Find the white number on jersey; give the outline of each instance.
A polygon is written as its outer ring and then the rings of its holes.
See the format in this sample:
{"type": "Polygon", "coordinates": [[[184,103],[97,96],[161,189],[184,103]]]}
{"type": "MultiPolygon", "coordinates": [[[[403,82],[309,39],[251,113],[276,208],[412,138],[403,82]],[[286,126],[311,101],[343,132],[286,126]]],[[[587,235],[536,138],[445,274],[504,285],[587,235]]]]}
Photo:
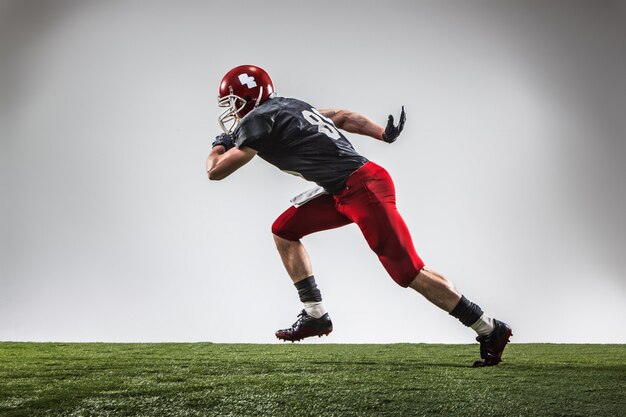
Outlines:
{"type": "Polygon", "coordinates": [[[301,112],[306,121],[318,127],[318,131],[326,135],[331,139],[336,140],[340,138],[341,136],[339,132],[331,120],[325,117],[316,109],[311,109],[314,111],[304,110],[301,112]]]}

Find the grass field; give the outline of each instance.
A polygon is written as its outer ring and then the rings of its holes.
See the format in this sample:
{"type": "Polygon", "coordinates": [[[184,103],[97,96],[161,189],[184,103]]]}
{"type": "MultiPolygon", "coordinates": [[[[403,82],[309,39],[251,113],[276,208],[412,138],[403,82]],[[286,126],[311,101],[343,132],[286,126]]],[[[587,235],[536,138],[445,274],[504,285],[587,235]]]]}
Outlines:
{"type": "Polygon", "coordinates": [[[475,369],[468,367],[477,356],[478,345],[322,345],[292,344],[256,345],[195,343],[191,344],[98,344],[0,343],[0,416],[379,416],[626,416],[626,345],[563,345],[511,344],[505,352],[505,362],[496,367],[475,369]]]}

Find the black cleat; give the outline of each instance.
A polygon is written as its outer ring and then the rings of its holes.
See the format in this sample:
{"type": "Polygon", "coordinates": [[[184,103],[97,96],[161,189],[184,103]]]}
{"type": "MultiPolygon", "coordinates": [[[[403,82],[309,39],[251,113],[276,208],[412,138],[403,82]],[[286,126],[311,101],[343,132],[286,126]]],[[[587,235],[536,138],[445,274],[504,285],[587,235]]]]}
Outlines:
{"type": "Polygon", "coordinates": [[[290,328],[278,330],[275,334],[278,339],[292,342],[301,340],[307,337],[327,335],[333,330],[332,323],[328,313],[319,318],[315,318],[308,315],[305,310],[302,310],[297,321],[290,328]]]}
{"type": "Polygon", "coordinates": [[[480,343],[480,354],[482,359],[474,362],[473,367],[482,367],[498,365],[501,361],[502,353],[512,334],[512,330],[506,323],[494,319],[494,330],[489,335],[483,336],[479,336],[475,339],[480,343]]]}

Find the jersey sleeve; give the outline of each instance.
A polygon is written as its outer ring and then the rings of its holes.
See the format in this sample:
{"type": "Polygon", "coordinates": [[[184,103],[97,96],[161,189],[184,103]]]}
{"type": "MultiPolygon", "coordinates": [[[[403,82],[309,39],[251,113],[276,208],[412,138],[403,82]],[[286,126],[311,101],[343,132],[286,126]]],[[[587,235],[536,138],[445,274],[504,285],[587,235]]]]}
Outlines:
{"type": "Polygon", "coordinates": [[[251,113],[246,117],[243,118],[234,133],[235,139],[235,145],[238,147],[249,147],[257,151],[262,151],[272,130],[272,124],[264,115],[251,113]]]}

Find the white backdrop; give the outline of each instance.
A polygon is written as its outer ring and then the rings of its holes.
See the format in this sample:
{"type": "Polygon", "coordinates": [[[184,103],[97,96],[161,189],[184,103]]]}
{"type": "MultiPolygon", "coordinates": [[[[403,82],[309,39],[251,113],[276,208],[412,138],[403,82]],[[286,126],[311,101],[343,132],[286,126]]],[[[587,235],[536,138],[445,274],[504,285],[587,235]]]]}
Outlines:
{"type": "MultiPolygon", "coordinates": [[[[281,173],[258,158],[223,182],[208,182],[203,165],[214,135],[218,133],[216,97],[220,77],[234,65],[253,63],[272,74],[279,95],[302,98],[315,106],[349,108],[366,114],[382,123],[405,104],[409,118],[404,133],[393,146],[349,135],[357,150],[388,169],[396,182],[399,208],[411,229],[418,252],[429,266],[447,275],[466,296],[514,327],[514,342],[626,342],[626,260],[626,125],[625,1],[576,2],[502,1],[203,2],[79,1],[0,1],[1,256],[0,261],[0,340],[39,341],[169,341],[274,342],[273,331],[291,324],[302,307],[273,246],[269,225],[309,183],[281,173]]],[[[311,343],[376,342],[471,343],[474,333],[409,290],[401,289],[389,279],[354,225],[305,238],[317,280],[336,328],[331,336],[311,343]]]]}

